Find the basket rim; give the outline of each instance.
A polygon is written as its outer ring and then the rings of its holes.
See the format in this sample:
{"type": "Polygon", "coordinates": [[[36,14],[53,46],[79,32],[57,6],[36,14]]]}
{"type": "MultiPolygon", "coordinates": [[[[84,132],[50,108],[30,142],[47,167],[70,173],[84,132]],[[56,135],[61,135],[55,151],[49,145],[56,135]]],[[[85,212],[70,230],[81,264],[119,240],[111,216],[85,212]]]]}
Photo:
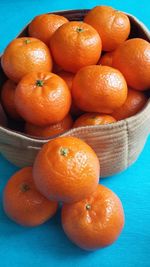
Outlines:
{"type": "MultiPolygon", "coordinates": [[[[141,115],[141,114],[145,112],[145,111],[150,105],[150,97],[142,110],[136,114],[135,115],[123,120],[118,121],[112,124],[100,125],[84,126],[76,128],[71,129],[62,133],[63,134],[58,134],[52,137],[42,138],[34,137],[18,131],[13,130],[3,126],[0,126],[0,132],[2,132],[9,135],[11,134],[11,136],[17,137],[24,140],[29,141],[33,143],[37,143],[42,144],[50,140],[59,136],[62,136],[75,130],[77,132],[82,130],[80,129],[84,129],[91,130],[93,129],[97,131],[100,130],[106,130],[112,128],[112,126],[114,126],[113,128],[118,127],[118,128],[125,124],[131,123],[136,119],[138,119],[141,115]]],[[[142,28],[149,40],[150,40],[150,33],[149,29],[145,26],[145,24],[132,14],[122,11],[125,14],[130,18],[131,18],[142,28]]],[[[53,13],[55,13],[60,14],[65,12],[68,13],[72,11],[73,12],[85,12],[91,10],[89,9],[69,9],[67,10],[63,10],[57,11],[47,12],[48,14],[53,13]]],[[[29,24],[32,20],[28,22],[28,23],[16,37],[16,38],[27,28],[29,24]]],[[[0,59],[2,57],[3,53],[1,53],[0,55],[0,59]]],[[[41,13],[44,14],[46,13],[41,13]]]]}

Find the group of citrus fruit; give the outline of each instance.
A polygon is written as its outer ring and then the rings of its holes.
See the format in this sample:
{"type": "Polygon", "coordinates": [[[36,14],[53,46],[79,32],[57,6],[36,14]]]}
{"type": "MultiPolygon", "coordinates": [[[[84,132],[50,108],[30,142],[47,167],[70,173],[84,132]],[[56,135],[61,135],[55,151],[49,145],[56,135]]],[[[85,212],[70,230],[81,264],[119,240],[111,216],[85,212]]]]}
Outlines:
{"type": "MultiPolygon", "coordinates": [[[[140,38],[128,39],[130,35],[130,21],[127,15],[107,6],[97,6],[86,14],[83,21],[69,21],[65,17],[54,14],[39,15],[32,20],[28,28],[28,36],[16,38],[6,48],[2,57],[1,64],[4,72],[8,78],[2,87],[1,98],[2,104],[6,112],[12,119],[25,121],[25,132],[29,135],[41,137],[51,137],[73,128],[90,125],[99,125],[111,123],[133,116],[143,108],[146,103],[147,98],[144,92],[150,88],[150,43],[140,38]]],[[[22,225],[33,226],[41,224],[53,216],[58,207],[58,202],[62,202],[62,225],[65,232],[72,241],[83,249],[92,250],[109,245],[117,239],[124,225],[124,212],[120,201],[114,193],[102,185],[98,185],[100,173],[100,163],[93,149],[83,141],[74,137],[57,137],[44,145],[36,157],[33,167],[24,168],[11,177],[4,190],[3,206],[6,213],[11,219],[22,225]]]]}

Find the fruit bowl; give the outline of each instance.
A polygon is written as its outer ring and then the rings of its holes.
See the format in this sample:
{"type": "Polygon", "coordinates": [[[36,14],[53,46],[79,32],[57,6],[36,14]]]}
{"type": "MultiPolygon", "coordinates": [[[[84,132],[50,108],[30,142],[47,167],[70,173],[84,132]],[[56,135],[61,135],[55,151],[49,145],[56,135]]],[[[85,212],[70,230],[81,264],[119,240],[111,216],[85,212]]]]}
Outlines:
{"type": "MultiPolygon", "coordinates": [[[[72,129],[60,135],[63,136],[73,136],[78,137],[86,141],[95,151],[100,160],[101,166],[101,176],[104,177],[118,173],[124,170],[134,163],[140,154],[144,146],[150,131],[150,100],[148,100],[144,108],[136,115],[124,120],[119,121],[115,123],[106,125],[92,126],[81,127],[72,129]]],[[[14,164],[20,167],[27,166],[31,166],[37,153],[43,144],[47,142],[50,138],[33,138],[18,131],[0,126],[0,151],[4,157],[14,164]]],[[[131,23],[131,29],[130,38],[137,37],[150,41],[150,36],[149,32],[143,24],[131,15],[127,14],[131,23]]],[[[89,10],[72,10],[57,12],[52,12],[67,17],[70,21],[75,20],[81,21],[89,10]]],[[[1,67],[0,70],[0,84],[2,85],[6,78],[1,67]]],[[[27,36],[28,24],[21,32],[18,37],[27,36]]],[[[14,126],[12,122],[10,122],[11,126],[14,126]]]]}

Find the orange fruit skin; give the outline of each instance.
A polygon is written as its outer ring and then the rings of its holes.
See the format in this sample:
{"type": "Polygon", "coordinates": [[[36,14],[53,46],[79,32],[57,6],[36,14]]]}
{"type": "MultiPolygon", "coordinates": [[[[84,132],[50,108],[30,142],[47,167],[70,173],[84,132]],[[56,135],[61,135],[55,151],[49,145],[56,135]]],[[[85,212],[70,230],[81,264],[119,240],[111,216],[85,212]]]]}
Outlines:
{"type": "Polygon", "coordinates": [[[50,48],[55,62],[63,69],[67,71],[75,73],[81,68],[87,65],[96,64],[101,54],[101,40],[97,32],[94,28],[87,24],[82,22],[73,21],[64,24],[54,33],[50,40],[50,48]]]}
{"type": "Polygon", "coordinates": [[[57,202],[53,202],[48,200],[42,195],[38,192],[34,184],[32,176],[32,167],[27,167],[20,170],[11,177],[5,187],[3,195],[3,204],[4,210],[8,217],[17,223],[24,226],[35,226],[39,225],[43,223],[49,219],[54,215],[56,211],[58,206],[57,202]]]}
{"type": "Polygon", "coordinates": [[[92,148],[83,141],[77,138],[73,137],[59,137],[50,141],[43,146],[41,150],[38,154],[35,160],[33,167],[33,175],[36,186],[39,191],[47,198],[52,200],[65,202],[70,203],[78,201],[88,196],[96,190],[98,184],[100,172],[100,168],[99,161],[95,153],[92,148]]]}
{"type": "Polygon", "coordinates": [[[73,99],[80,109],[89,112],[95,112],[109,114],[113,112],[117,108],[123,105],[127,97],[127,85],[125,80],[122,74],[117,70],[108,66],[95,65],[91,66],[87,66],[81,69],[76,75],[73,81],[72,92],[73,99]]]}
{"type": "Polygon", "coordinates": [[[29,36],[40,39],[42,41],[48,45],[49,43],[49,41],[54,32],[63,24],[68,22],[68,19],[62,16],[53,14],[44,14],[42,15],[36,16],[31,22],[29,25],[28,30],[29,36]]]}
{"type": "Polygon", "coordinates": [[[3,84],[1,94],[1,98],[3,106],[10,117],[17,120],[20,120],[21,118],[19,114],[16,109],[14,98],[15,98],[15,90],[17,85],[12,81],[10,80],[8,80],[3,84]]]}
{"type": "Polygon", "coordinates": [[[14,81],[15,82],[19,82],[24,75],[30,72],[37,71],[41,72],[42,71],[51,71],[52,69],[52,60],[50,52],[47,46],[41,41],[35,38],[27,37],[21,37],[16,39],[15,39],[9,44],[5,50],[1,61],[2,67],[5,73],[8,77],[10,79],[14,81]]]}
{"type": "Polygon", "coordinates": [[[87,15],[85,16],[84,21],[92,26],[96,29],[100,36],[102,41],[102,50],[105,51],[112,51],[114,50],[122,43],[128,38],[130,31],[130,22],[128,16],[123,13],[112,8],[113,7],[105,6],[97,6],[90,11],[89,11],[87,15]]]}
{"type": "Polygon", "coordinates": [[[108,66],[112,67],[112,61],[114,52],[108,52],[106,53],[102,56],[101,57],[98,63],[98,65],[101,65],[108,66]]]}
{"type": "Polygon", "coordinates": [[[25,126],[25,132],[30,135],[38,137],[51,137],[64,132],[70,129],[71,129],[72,125],[73,125],[73,121],[69,113],[63,120],[55,124],[52,124],[48,126],[42,127],[34,125],[30,123],[26,123],[25,126]]]}
{"type": "Polygon", "coordinates": [[[54,124],[64,119],[69,111],[71,104],[71,95],[67,85],[59,76],[50,72],[34,72],[28,74],[24,76],[17,86],[15,94],[15,104],[17,109],[19,113],[27,122],[40,126],[47,126],[51,124],[54,124]],[[38,81],[42,81],[43,85],[38,87],[37,83],[38,81]]]}
{"type": "Polygon", "coordinates": [[[142,39],[138,38],[134,38],[126,41],[116,50],[113,56],[113,66],[121,71],[124,76],[126,80],[128,85],[132,88],[138,90],[146,90],[150,88],[150,43],[142,39]]]}
{"type": "Polygon", "coordinates": [[[112,116],[113,116],[118,120],[122,120],[132,116],[139,112],[144,106],[146,104],[147,100],[147,98],[142,92],[134,90],[130,88],[128,90],[128,95],[126,100],[124,104],[119,108],[113,112],[112,116]]]}
{"type": "MultiPolygon", "coordinates": [[[[65,83],[66,82],[71,93],[72,95],[72,86],[73,80],[75,76],[75,74],[69,72],[63,71],[61,71],[57,73],[63,80],[64,78],[65,83]]],[[[84,112],[82,111],[81,111],[73,101],[73,100],[72,98],[72,103],[70,111],[72,115],[76,117],[77,116],[81,115],[84,112]]]]}
{"type": "Polygon", "coordinates": [[[71,91],[73,80],[75,76],[75,74],[73,74],[73,73],[62,70],[60,71],[58,71],[57,74],[58,75],[66,82],[70,91],[71,93],[71,91]]]}
{"type": "Polygon", "coordinates": [[[74,128],[83,126],[96,125],[101,125],[108,124],[116,122],[116,119],[109,115],[107,115],[96,113],[86,113],[82,115],[75,121],[75,122],[73,126],[74,128]]]}
{"type": "Polygon", "coordinates": [[[118,197],[109,189],[104,186],[99,185],[97,189],[94,194],[85,199],[84,199],[79,202],[71,204],[64,204],[62,210],[62,224],[64,231],[70,240],[78,246],[83,249],[88,250],[94,250],[105,247],[112,244],[119,236],[123,228],[124,224],[124,213],[122,205],[118,197]]]}

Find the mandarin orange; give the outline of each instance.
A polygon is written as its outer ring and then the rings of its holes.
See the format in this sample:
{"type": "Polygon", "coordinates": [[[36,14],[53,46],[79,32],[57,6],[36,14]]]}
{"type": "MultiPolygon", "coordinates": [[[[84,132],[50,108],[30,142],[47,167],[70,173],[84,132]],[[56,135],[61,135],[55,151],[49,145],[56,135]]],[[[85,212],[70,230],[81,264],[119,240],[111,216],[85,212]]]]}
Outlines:
{"type": "Polygon", "coordinates": [[[85,16],[84,21],[94,27],[98,32],[101,38],[102,42],[102,47],[103,51],[112,51],[115,49],[127,39],[129,35],[130,31],[130,22],[128,16],[122,12],[118,11],[111,7],[107,6],[96,6],[85,16]]]}
{"type": "Polygon", "coordinates": [[[96,30],[91,26],[87,24],[82,22],[73,21],[64,24],[59,28],[55,32],[52,36],[50,40],[50,48],[55,62],[64,70],[75,73],[81,68],[85,66],[97,63],[101,54],[101,40],[96,30]]]}
{"type": "Polygon", "coordinates": [[[71,105],[71,95],[67,85],[59,76],[50,72],[33,72],[24,76],[21,80],[17,86],[15,94],[15,104],[18,111],[21,116],[28,122],[35,125],[42,126],[47,126],[51,124],[54,124],[63,120],[68,113],[71,105]]]}
{"type": "Polygon", "coordinates": [[[49,41],[54,32],[62,25],[67,22],[68,22],[68,19],[62,16],[54,14],[42,14],[44,15],[39,15],[34,18],[29,25],[28,29],[29,35],[29,36],[40,39],[42,41],[48,45],[49,43],[49,41]]]}
{"type": "Polygon", "coordinates": [[[124,213],[122,205],[120,199],[109,189],[104,186],[99,185],[96,191],[91,195],[87,198],[75,203],[71,204],[64,204],[62,210],[62,224],[64,231],[70,240],[81,248],[87,250],[95,250],[109,245],[113,243],[119,236],[123,228],[124,224],[124,213]]]}
{"type": "Polygon", "coordinates": [[[78,71],[73,81],[72,91],[73,99],[80,109],[85,111],[92,112],[96,112],[108,114],[112,113],[116,109],[123,105],[126,100],[127,96],[127,90],[128,90],[126,82],[122,74],[117,70],[108,66],[95,65],[91,66],[87,66],[78,71]]]}
{"type": "Polygon", "coordinates": [[[43,42],[38,39],[29,37],[19,37],[21,38],[14,39],[6,48],[2,57],[1,63],[4,71],[8,78],[16,82],[19,82],[24,75],[30,72],[37,71],[41,72],[42,71],[51,71],[52,69],[52,60],[50,52],[48,48],[43,42]]]}
{"type": "Polygon", "coordinates": [[[95,153],[91,147],[83,141],[77,138],[73,137],[59,137],[50,141],[43,146],[41,150],[38,154],[35,160],[33,167],[33,175],[35,183],[37,188],[43,195],[49,199],[59,201],[70,203],[78,201],[90,195],[96,190],[99,181],[100,169],[99,161],[95,153]]]}
{"type": "Polygon", "coordinates": [[[82,115],[79,118],[78,117],[74,123],[73,127],[75,128],[78,127],[92,125],[101,125],[108,124],[116,122],[116,119],[113,117],[109,115],[106,115],[98,113],[86,113],[82,115]]]}
{"type": "Polygon", "coordinates": [[[8,217],[17,223],[26,226],[35,226],[39,225],[43,223],[49,219],[54,215],[56,211],[58,206],[57,202],[53,202],[48,200],[42,195],[38,192],[34,184],[32,176],[32,167],[27,167],[20,170],[13,175],[9,180],[5,187],[3,195],[3,204],[4,210],[8,217]]]}
{"type": "Polygon", "coordinates": [[[148,90],[150,87],[150,43],[140,38],[135,38],[128,40],[121,45],[120,46],[115,52],[113,56],[113,66],[122,72],[126,80],[128,85],[132,88],[138,90],[148,90]]]}

